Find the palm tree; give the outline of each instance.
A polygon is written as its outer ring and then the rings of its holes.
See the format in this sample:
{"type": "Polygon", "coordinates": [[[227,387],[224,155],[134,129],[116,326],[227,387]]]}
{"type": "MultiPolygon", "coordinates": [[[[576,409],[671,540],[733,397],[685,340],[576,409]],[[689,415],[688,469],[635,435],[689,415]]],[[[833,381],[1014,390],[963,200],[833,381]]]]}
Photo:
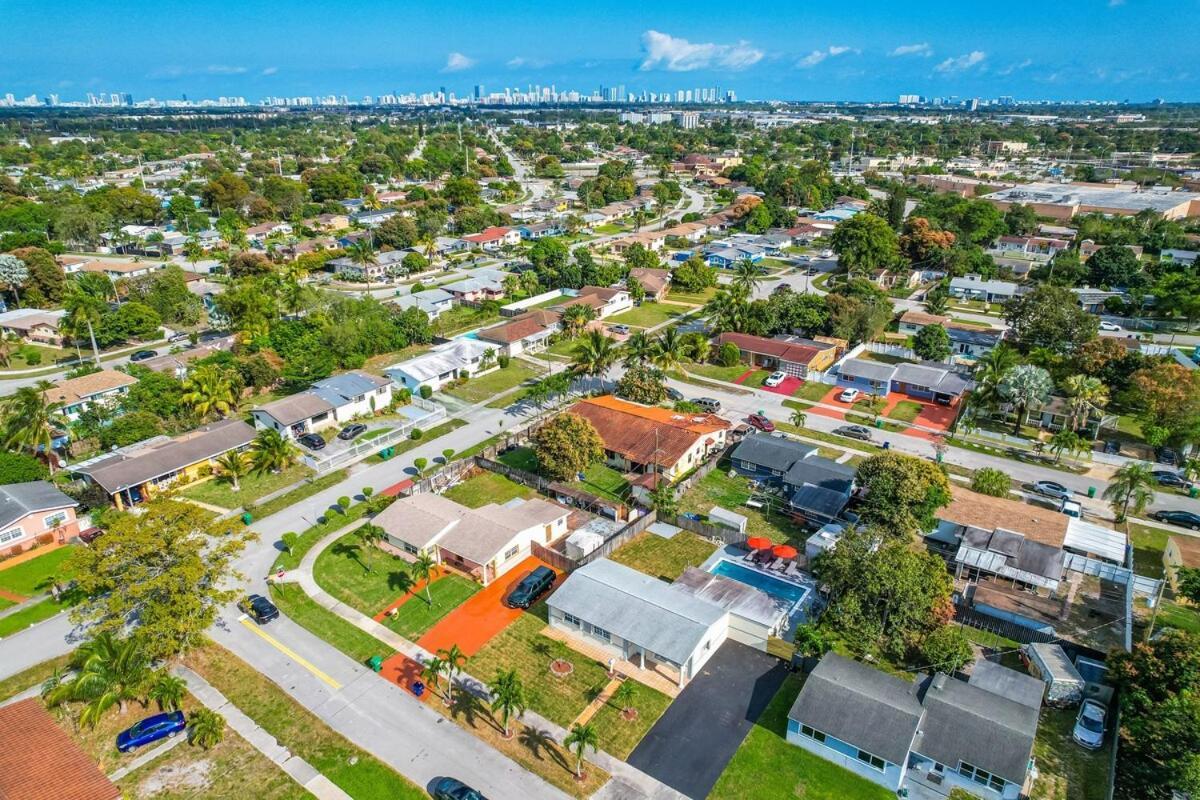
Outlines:
{"type": "Polygon", "coordinates": [[[439,656],[433,655],[425,662],[422,674],[426,681],[432,683],[435,691],[440,691],[440,679],[447,665],[439,656]]]}
{"type": "Polygon", "coordinates": [[[181,678],[164,671],[159,671],[156,676],[148,692],[148,698],[156,702],[161,711],[174,711],[179,710],[186,691],[186,682],[181,678]]]}
{"type": "Polygon", "coordinates": [[[1119,521],[1125,521],[1130,507],[1137,513],[1141,513],[1154,498],[1156,481],[1151,467],[1141,462],[1130,461],[1117,470],[1102,494],[1103,499],[1109,501],[1119,521]]]}
{"type": "Polygon", "coordinates": [[[57,461],[50,455],[56,431],[66,425],[66,420],[61,411],[64,403],[49,400],[47,393],[54,389],[54,385],[44,379],[33,386],[22,387],[0,402],[0,418],[3,422],[3,440],[6,447],[28,450],[34,457],[42,453],[52,471],[57,461]]]}
{"type": "Polygon", "coordinates": [[[370,274],[369,269],[375,262],[375,254],[374,249],[369,240],[363,239],[352,243],[347,249],[347,254],[351,261],[361,267],[366,281],[366,292],[370,294],[370,274]]]}
{"type": "MultiPolygon", "coordinates": [[[[385,537],[385,533],[382,528],[371,524],[365,524],[356,529],[355,534],[364,549],[372,546],[377,542],[381,541],[385,537]]],[[[368,558],[364,564],[368,573],[373,572],[368,558]]]]}
{"type": "Polygon", "coordinates": [[[585,751],[589,748],[594,751],[598,749],[598,736],[594,726],[590,723],[573,725],[563,742],[567,749],[575,753],[576,757],[576,764],[575,775],[577,779],[582,780],[582,765],[585,751]]]}
{"type": "Polygon", "coordinates": [[[179,399],[186,405],[190,406],[202,419],[206,419],[215,413],[222,417],[237,409],[239,398],[228,373],[214,364],[207,364],[194,369],[185,380],[183,386],[185,392],[179,399]]]}
{"type": "Polygon", "coordinates": [[[624,367],[630,367],[643,365],[653,357],[655,346],[653,340],[643,331],[639,330],[629,336],[623,345],[625,355],[623,361],[624,367]]]}
{"type": "Polygon", "coordinates": [[[803,410],[797,409],[792,412],[790,419],[790,423],[796,427],[801,428],[805,426],[807,418],[806,414],[803,410]]]}
{"type": "Polygon", "coordinates": [[[1056,432],[1050,439],[1050,450],[1055,453],[1055,463],[1059,462],[1064,451],[1074,453],[1078,451],[1080,447],[1080,437],[1072,430],[1064,428],[1056,432]]]}
{"type": "Polygon", "coordinates": [[[744,297],[731,292],[726,289],[720,289],[703,308],[704,315],[708,317],[710,330],[715,333],[721,333],[731,331],[741,332],[746,323],[746,316],[749,305],[744,297]]]}
{"type": "Polygon", "coordinates": [[[430,580],[434,576],[437,566],[437,562],[425,551],[419,553],[411,565],[411,569],[414,578],[418,581],[425,583],[425,591],[426,601],[429,607],[432,607],[432,600],[429,587],[430,580]]]}
{"type": "Polygon", "coordinates": [[[762,281],[760,270],[750,259],[740,259],[734,267],[734,275],[731,285],[735,293],[739,294],[743,297],[751,297],[762,281]]]}
{"type": "Polygon", "coordinates": [[[947,291],[939,285],[929,290],[924,297],[924,304],[926,312],[932,315],[943,315],[947,310],[949,301],[947,291]]]}
{"type": "Polygon", "coordinates": [[[256,437],[252,446],[252,459],[255,471],[260,474],[271,472],[277,474],[281,472],[292,464],[298,451],[292,441],[273,429],[265,429],[256,437]]]}
{"type": "Polygon", "coordinates": [[[561,322],[570,337],[577,336],[584,327],[595,318],[595,311],[591,306],[583,304],[575,304],[568,307],[563,313],[561,322]]]}
{"type": "Polygon", "coordinates": [[[706,335],[697,332],[688,334],[686,338],[688,351],[691,358],[698,363],[702,363],[706,362],[711,354],[711,343],[706,335]]]}
{"type": "Polygon", "coordinates": [[[677,327],[672,326],[665,329],[656,341],[653,359],[656,365],[665,372],[669,372],[679,366],[685,356],[685,345],[680,335],[677,327]]]}
{"type": "Polygon", "coordinates": [[[448,648],[439,650],[437,655],[443,660],[448,680],[446,697],[448,703],[452,703],[453,681],[466,662],[467,657],[455,643],[448,648]]]}
{"type": "Polygon", "coordinates": [[[224,736],[225,720],[221,715],[207,708],[201,708],[191,713],[188,731],[189,742],[207,750],[221,742],[224,736]]]}
{"type": "Polygon", "coordinates": [[[620,684],[612,696],[612,700],[622,712],[627,712],[632,708],[637,696],[637,684],[631,680],[624,680],[620,684]]]}
{"type": "Polygon", "coordinates": [[[492,695],[491,710],[501,714],[505,738],[511,738],[510,721],[511,716],[521,717],[527,708],[527,701],[523,685],[516,671],[510,670],[506,672],[498,670],[496,678],[489,687],[492,695]]]}
{"type": "Polygon", "coordinates": [[[618,358],[618,346],[615,340],[601,331],[591,330],[586,333],[575,346],[573,353],[573,363],[571,368],[573,373],[599,379],[601,386],[603,386],[603,376],[618,358]]]}
{"type": "Polygon", "coordinates": [[[26,263],[15,256],[8,254],[0,254],[0,283],[13,293],[16,307],[20,307],[19,288],[29,280],[29,272],[26,263]]]}
{"type": "Polygon", "coordinates": [[[541,288],[537,273],[533,270],[526,270],[520,274],[521,286],[523,291],[529,296],[533,296],[539,293],[541,288]]]}
{"type": "Polygon", "coordinates": [[[92,346],[95,361],[99,366],[100,358],[94,331],[101,321],[103,315],[107,309],[105,299],[90,293],[76,285],[64,299],[64,308],[66,312],[61,324],[74,341],[78,342],[85,330],[92,346]]]}
{"type": "Polygon", "coordinates": [[[231,481],[231,488],[234,493],[240,491],[240,479],[246,475],[252,467],[251,459],[247,454],[236,450],[231,450],[218,458],[215,463],[231,481]]]}
{"type": "Polygon", "coordinates": [[[502,283],[505,294],[510,298],[519,292],[521,284],[521,278],[516,274],[509,273],[504,279],[502,283]]]}
{"type": "Polygon", "coordinates": [[[1085,428],[1087,420],[1093,410],[1098,410],[1107,405],[1109,397],[1108,389],[1099,378],[1079,374],[1067,377],[1063,382],[1062,387],[1068,396],[1068,403],[1071,413],[1071,430],[1078,430],[1082,422],[1085,428]]]}
{"type": "Polygon", "coordinates": [[[1010,368],[1003,376],[997,387],[1000,396],[1014,405],[1017,411],[1013,429],[1013,435],[1019,435],[1021,426],[1030,407],[1044,403],[1052,388],[1052,381],[1048,371],[1040,367],[1029,364],[1024,364],[1010,368]]]}
{"type": "Polygon", "coordinates": [[[61,682],[46,695],[47,705],[55,706],[67,701],[78,701],[86,704],[80,715],[80,723],[92,727],[112,706],[117,705],[121,713],[125,713],[129,700],[141,697],[150,673],[149,664],[141,648],[131,639],[120,639],[109,632],[103,632],[79,647],[71,659],[72,666],[77,670],[77,677],[71,682],[61,682]]]}

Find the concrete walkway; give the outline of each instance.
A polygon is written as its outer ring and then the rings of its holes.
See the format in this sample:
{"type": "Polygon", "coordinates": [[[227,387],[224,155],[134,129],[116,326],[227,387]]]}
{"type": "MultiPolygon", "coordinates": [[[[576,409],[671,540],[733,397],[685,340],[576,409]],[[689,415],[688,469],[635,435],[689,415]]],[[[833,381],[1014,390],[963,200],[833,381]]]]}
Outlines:
{"type": "MultiPolygon", "coordinates": [[[[248,742],[319,800],[353,800],[349,795],[300,757],[293,754],[253,720],[234,705],[202,677],[184,666],[176,666],[171,672],[185,680],[192,695],[209,709],[222,715],[231,729],[248,742]]],[[[135,768],[132,763],[123,771],[128,772],[135,768]]],[[[252,793],[252,787],[246,787],[248,794],[252,793]]]]}
{"type": "Polygon", "coordinates": [[[571,727],[578,725],[583,725],[592,719],[595,715],[608,701],[613,695],[618,687],[622,682],[622,678],[613,678],[605,686],[597,696],[576,718],[572,723],[571,727]]]}

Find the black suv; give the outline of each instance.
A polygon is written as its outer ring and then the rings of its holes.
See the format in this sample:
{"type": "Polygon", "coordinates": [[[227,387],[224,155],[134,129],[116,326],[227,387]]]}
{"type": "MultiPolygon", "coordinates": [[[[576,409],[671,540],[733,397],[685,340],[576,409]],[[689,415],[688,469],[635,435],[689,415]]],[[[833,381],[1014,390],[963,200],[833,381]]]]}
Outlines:
{"type": "Polygon", "coordinates": [[[263,596],[252,594],[247,597],[242,605],[242,610],[254,619],[258,624],[264,624],[279,617],[280,612],[276,606],[263,596]]]}
{"type": "Polygon", "coordinates": [[[157,357],[158,355],[157,351],[153,350],[139,350],[131,355],[129,360],[135,363],[157,357]]]}
{"type": "Polygon", "coordinates": [[[520,582],[507,597],[505,603],[512,608],[528,608],[544,593],[553,585],[556,575],[552,570],[541,565],[524,578],[520,582]]]}
{"type": "Polygon", "coordinates": [[[309,433],[299,437],[297,441],[301,444],[310,449],[315,451],[323,449],[326,445],[324,438],[317,434],[313,433],[309,433]]]}

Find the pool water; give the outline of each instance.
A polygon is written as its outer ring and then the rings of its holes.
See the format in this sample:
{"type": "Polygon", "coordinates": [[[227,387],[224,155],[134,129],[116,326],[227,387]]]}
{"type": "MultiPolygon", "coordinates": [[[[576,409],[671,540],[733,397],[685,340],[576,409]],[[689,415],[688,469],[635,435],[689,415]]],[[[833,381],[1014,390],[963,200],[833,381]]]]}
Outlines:
{"type": "Polygon", "coordinates": [[[749,585],[783,601],[787,606],[795,606],[802,602],[810,592],[809,587],[788,582],[728,560],[722,559],[715,564],[710,571],[715,574],[749,585]]]}

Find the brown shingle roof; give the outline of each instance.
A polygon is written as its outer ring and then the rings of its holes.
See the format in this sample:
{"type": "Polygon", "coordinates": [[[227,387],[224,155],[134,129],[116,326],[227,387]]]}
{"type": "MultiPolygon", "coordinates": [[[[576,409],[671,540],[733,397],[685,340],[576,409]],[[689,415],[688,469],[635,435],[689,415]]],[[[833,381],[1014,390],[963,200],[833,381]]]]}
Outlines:
{"type": "Polygon", "coordinates": [[[929,325],[934,324],[945,325],[950,321],[950,317],[931,314],[915,310],[908,310],[900,317],[900,322],[917,325],[929,325]]]}
{"type": "Polygon", "coordinates": [[[486,329],[479,332],[478,337],[483,340],[492,342],[511,343],[539,333],[558,324],[559,315],[553,312],[539,310],[515,317],[509,321],[486,329]]]}
{"type": "Polygon", "coordinates": [[[137,379],[127,374],[109,369],[105,369],[98,372],[62,381],[44,393],[48,401],[69,404],[97,394],[137,383],[137,379]]]}
{"type": "Polygon", "coordinates": [[[121,792],[83,751],[53,720],[37,699],[31,698],[0,708],[0,799],[11,800],[119,800],[121,792]]]}
{"type": "Polygon", "coordinates": [[[1022,534],[1029,540],[1057,547],[1063,546],[1069,520],[1067,515],[1014,500],[989,496],[977,493],[951,483],[952,500],[949,505],[937,512],[938,518],[951,523],[988,530],[1000,528],[1022,534]]]}
{"type": "Polygon", "coordinates": [[[1178,535],[1169,537],[1179,552],[1181,559],[1181,565],[1185,567],[1194,568],[1200,566],[1200,538],[1183,535],[1178,535]]]}

